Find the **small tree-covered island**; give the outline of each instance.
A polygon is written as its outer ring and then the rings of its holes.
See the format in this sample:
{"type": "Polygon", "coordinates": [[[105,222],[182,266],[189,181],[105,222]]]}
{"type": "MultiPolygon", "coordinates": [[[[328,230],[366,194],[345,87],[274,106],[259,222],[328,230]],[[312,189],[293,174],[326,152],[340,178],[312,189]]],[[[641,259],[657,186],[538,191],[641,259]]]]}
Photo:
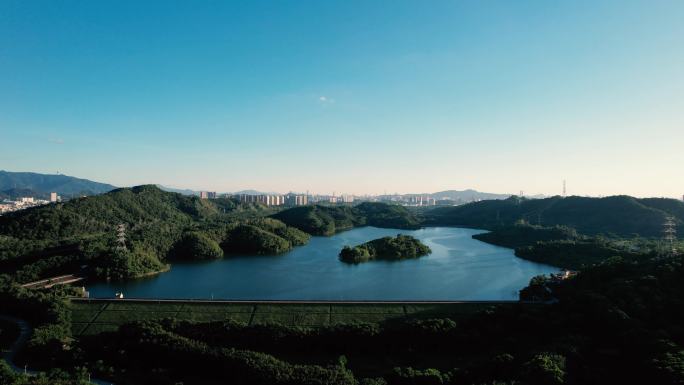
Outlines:
{"type": "Polygon", "coordinates": [[[353,247],[345,246],[341,251],[339,255],[340,260],[347,263],[360,263],[375,260],[395,260],[414,259],[431,253],[431,249],[419,240],[411,236],[399,234],[395,237],[385,237],[373,240],[353,247]]]}

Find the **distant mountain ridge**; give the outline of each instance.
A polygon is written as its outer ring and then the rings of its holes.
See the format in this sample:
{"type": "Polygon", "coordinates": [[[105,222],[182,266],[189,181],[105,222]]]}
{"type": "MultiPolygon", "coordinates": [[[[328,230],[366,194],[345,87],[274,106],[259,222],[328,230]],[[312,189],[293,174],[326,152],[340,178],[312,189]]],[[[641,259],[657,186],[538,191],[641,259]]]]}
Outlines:
{"type": "Polygon", "coordinates": [[[116,186],[60,174],[44,174],[29,172],[13,172],[0,170],[0,195],[12,197],[18,193],[25,194],[33,192],[36,196],[43,197],[48,197],[50,192],[55,192],[65,197],[73,197],[83,195],[94,195],[101,194],[116,189],[116,186]]]}
{"type": "MultiPolygon", "coordinates": [[[[175,188],[167,186],[156,184],[157,187],[164,191],[178,193],[183,195],[194,196],[199,196],[201,191],[211,191],[209,190],[203,190],[183,189],[175,188]]],[[[234,192],[226,193],[232,195],[283,195],[275,192],[264,192],[251,189],[246,190],[242,190],[234,192]]],[[[225,194],[222,192],[218,192],[218,194],[225,194]]]]}
{"type": "Polygon", "coordinates": [[[513,194],[502,194],[481,192],[471,189],[467,189],[462,191],[456,190],[448,190],[429,194],[430,198],[441,199],[445,198],[457,201],[489,200],[502,199],[509,198],[513,194]]]}
{"type": "Polygon", "coordinates": [[[229,194],[236,195],[283,195],[283,194],[275,192],[264,192],[251,189],[246,189],[248,190],[244,190],[236,191],[229,194]]]}
{"type": "MultiPolygon", "coordinates": [[[[512,194],[506,194],[482,192],[472,189],[467,189],[465,190],[447,190],[431,193],[417,193],[395,194],[380,196],[385,198],[389,197],[391,198],[400,197],[404,199],[411,198],[431,198],[440,201],[452,201],[456,205],[485,200],[504,200],[514,195],[512,194]]],[[[544,196],[534,196],[528,198],[540,198],[544,196]]]]}
{"type": "Polygon", "coordinates": [[[178,193],[182,195],[193,196],[197,195],[198,196],[200,195],[198,191],[190,189],[180,189],[157,184],[156,186],[163,191],[169,192],[178,193]]]}

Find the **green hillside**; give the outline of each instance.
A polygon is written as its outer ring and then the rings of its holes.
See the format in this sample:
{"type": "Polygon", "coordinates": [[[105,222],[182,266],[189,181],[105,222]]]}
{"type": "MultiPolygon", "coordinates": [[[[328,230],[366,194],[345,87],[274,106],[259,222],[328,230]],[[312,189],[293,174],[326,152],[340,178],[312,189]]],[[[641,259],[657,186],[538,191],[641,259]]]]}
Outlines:
{"type": "Polygon", "coordinates": [[[676,221],[680,224],[684,223],[684,203],[673,199],[642,199],[626,196],[614,196],[603,198],[569,197],[564,198],[556,196],[544,199],[529,199],[514,197],[504,200],[482,201],[461,206],[436,208],[425,212],[425,225],[449,225],[474,227],[488,229],[515,224],[520,221],[543,226],[568,226],[584,234],[603,234],[607,235],[657,237],[662,236],[662,227],[666,216],[671,215],[676,217],[676,221]]]}
{"type": "Polygon", "coordinates": [[[317,205],[296,207],[282,211],[272,216],[288,225],[314,235],[331,235],[337,232],[350,229],[354,227],[367,225],[386,228],[415,229],[420,227],[420,220],[412,213],[402,206],[371,202],[365,202],[355,206],[331,206],[317,205]]]}
{"type": "Polygon", "coordinates": [[[283,252],[308,241],[308,235],[277,220],[263,217],[274,212],[264,206],[240,204],[230,199],[206,200],[163,191],[152,185],[118,189],[106,194],[23,210],[0,217],[0,272],[13,273],[23,282],[58,273],[75,272],[81,265],[88,265],[88,274],[110,278],[124,278],[142,275],[165,269],[168,258],[187,259],[216,258],[238,252],[261,254],[283,252]],[[126,249],[116,251],[116,227],[124,224],[126,249]]]}

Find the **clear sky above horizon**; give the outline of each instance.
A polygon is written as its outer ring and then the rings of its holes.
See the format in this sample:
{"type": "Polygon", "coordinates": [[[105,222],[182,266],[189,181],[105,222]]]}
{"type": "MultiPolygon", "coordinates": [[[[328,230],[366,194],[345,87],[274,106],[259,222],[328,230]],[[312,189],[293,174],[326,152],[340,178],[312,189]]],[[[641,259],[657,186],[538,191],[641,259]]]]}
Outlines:
{"type": "Polygon", "coordinates": [[[255,189],[264,191],[371,194],[421,192],[471,188],[492,193],[560,194],[564,178],[570,195],[683,196],[684,186],[684,1],[198,1],[4,1],[0,2],[0,169],[67,174],[122,186],[156,183],[175,187],[224,191],[255,189]]]}

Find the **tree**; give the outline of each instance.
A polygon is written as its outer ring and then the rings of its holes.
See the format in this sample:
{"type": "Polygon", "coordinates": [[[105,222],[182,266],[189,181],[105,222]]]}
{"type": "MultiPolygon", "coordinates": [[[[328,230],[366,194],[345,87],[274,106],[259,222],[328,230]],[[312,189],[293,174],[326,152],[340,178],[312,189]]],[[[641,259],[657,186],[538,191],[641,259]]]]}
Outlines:
{"type": "Polygon", "coordinates": [[[184,233],[180,240],[175,244],[171,254],[172,258],[183,259],[215,259],[223,257],[223,251],[217,242],[201,232],[193,231],[184,233]]]}
{"type": "Polygon", "coordinates": [[[524,364],[525,377],[527,378],[530,383],[543,385],[550,384],[564,384],[566,375],[565,368],[565,357],[561,355],[552,353],[544,352],[536,355],[529,361],[524,364]]]}

